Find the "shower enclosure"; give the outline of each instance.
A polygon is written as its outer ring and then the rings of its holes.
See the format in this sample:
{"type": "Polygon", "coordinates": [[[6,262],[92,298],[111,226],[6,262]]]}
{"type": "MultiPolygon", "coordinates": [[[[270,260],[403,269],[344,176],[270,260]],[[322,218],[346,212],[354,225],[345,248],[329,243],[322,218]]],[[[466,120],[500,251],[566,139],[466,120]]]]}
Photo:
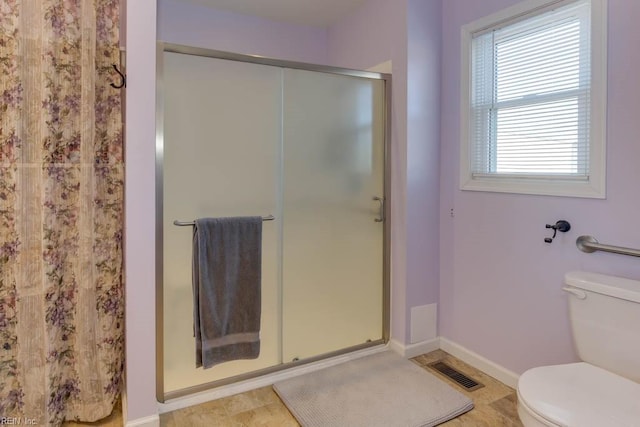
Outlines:
{"type": "Polygon", "coordinates": [[[161,401],[287,367],[387,342],[389,325],[388,212],[388,113],[390,82],[388,75],[281,61],[173,45],[158,44],[157,233],[158,397],[161,401]],[[195,340],[193,336],[193,301],[191,283],[192,227],[176,226],[173,221],[192,221],[198,217],[263,216],[273,215],[274,221],[263,221],[261,351],[258,359],[227,362],[205,370],[195,367],[195,340]]]}

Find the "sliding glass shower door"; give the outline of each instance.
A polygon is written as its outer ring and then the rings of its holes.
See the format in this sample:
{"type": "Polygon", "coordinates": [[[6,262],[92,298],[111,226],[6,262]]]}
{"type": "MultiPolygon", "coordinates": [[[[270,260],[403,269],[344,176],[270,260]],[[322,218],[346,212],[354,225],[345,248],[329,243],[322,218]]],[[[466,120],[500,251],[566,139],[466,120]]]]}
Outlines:
{"type": "Polygon", "coordinates": [[[283,232],[283,361],[307,358],[382,338],[383,228],[381,206],[384,188],[384,89],[382,81],[300,70],[285,69],[284,74],[284,164],[283,232]]]}
{"type": "Polygon", "coordinates": [[[278,68],[183,54],[166,52],[164,56],[163,90],[164,102],[163,195],[163,267],[164,391],[171,392],[280,364],[280,325],[279,242],[278,221],[263,222],[261,350],[259,359],[230,362],[207,370],[195,368],[195,342],[193,329],[192,262],[192,226],[174,226],[173,220],[186,221],[207,217],[273,215],[278,217],[281,132],[281,72],[278,68]]]}
{"type": "Polygon", "coordinates": [[[323,72],[295,69],[268,60],[264,65],[243,61],[241,56],[224,54],[227,59],[213,58],[213,52],[166,45],[160,57],[162,63],[158,147],[159,199],[158,249],[161,260],[158,290],[164,300],[158,315],[162,347],[159,368],[159,400],[175,397],[256,372],[264,372],[297,360],[312,359],[384,339],[384,249],[385,80],[323,72]],[[190,226],[177,226],[172,223],[206,217],[274,215],[275,220],[263,223],[261,351],[258,359],[227,362],[205,370],[195,367],[195,340],[193,336],[193,301],[191,285],[192,232],[190,226]]]}

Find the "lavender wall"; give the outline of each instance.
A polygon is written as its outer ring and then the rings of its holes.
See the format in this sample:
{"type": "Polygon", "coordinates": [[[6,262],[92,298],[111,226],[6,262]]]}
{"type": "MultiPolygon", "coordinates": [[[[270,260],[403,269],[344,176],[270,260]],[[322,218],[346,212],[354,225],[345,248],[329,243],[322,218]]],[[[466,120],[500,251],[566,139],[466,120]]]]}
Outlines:
{"type": "Polygon", "coordinates": [[[438,225],[437,218],[439,117],[437,113],[439,96],[440,0],[370,0],[344,20],[328,29],[294,26],[169,0],[159,2],[158,38],[168,42],[308,62],[323,63],[342,67],[364,69],[392,59],[394,78],[393,82],[392,153],[393,160],[392,239],[393,337],[404,344],[408,342],[410,306],[438,302],[438,225]],[[407,243],[407,227],[414,228],[407,243]],[[407,170],[407,156],[412,160],[411,169],[407,170]],[[411,110],[411,121],[407,121],[408,105],[411,110]],[[407,96],[408,83],[413,96],[407,96]],[[410,59],[407,54],[409,48],[413,52],[410,59]],[[412,197],[407,199],[408,188],[412,197]]]}
{"type": "Polygon", "coordinates": [[[410,307],[438,302],[438,225],[437,210],[438,194],[439,90],[440,0],[370,0],[344,20],[328,29],[294,26],[169,0],[160,0],[158,15],[158,39],[174,43],[309,62],[322,63],[343,67],[365,69],[392,59],[394,77],[393,81],[392,154],[393,161],[392,238],[393,337],[403,343],[408,342],[410,307]],[[407,157],[411,162],[408,170],[407,157]],[[408,237],[407,229],[413,230],[408,237]],[[408,107],[411,114],[408,121],[408,107]],[[409,86],[411,96],[407,96],[409,86]]]}
{"type": "Polygon", "coordinates": [[[387,61],[392,60],[392,110],[391,173],[392,198],[386,202],[391,203],[391,289],[391,317],[391,337],[404,344],[409,333],[407,319],[409,312],[406,306],[406,203],[407,115],[407,28],[406,0],[370,0],[351,15],[328,29],[328,60],[330,65],[349,68],[366,69],[387,61]]]}
{"type": "Polygon", "coordinates": [[[156,26],[156,0],[134,0],[127,5],[127,68],[128,86],[126,94],[126,137],[125,252],[126,320],[126,383],[125,422],[154,416],[158,413],[155,392],[155,260],[155,114],[156,71],[155,66],[156,26]]]}
{"type": "Polygon", "coordinates": [[[325,29],[281,23],[262,18],[238,14],[189,3],[169,0],[159,0],[158,5],[158,39],[167,42],[245,54],[252,54],[288,60],[324,64],[326,60],[327,33],[325,29]]]}
{"type": "Polygon", "coordinates": [[[406,0],[369,0],[350,15],[328,29],[328,61],[332,65],[350,68],[365,69],[389,60],[393,60],[393,74],[406,74],[406,67],[407,37],[406,30],[407,21],[406,12],[406,0]]]}
{"type": "Polygon", "coordinates": [[[407,271],[407,310],[412,306],[435,303],[439,301],[439,218],[438,205],[439,201],[440,149],[440,107],[441,30],[441,0],[408,0],[407,109],[407,271]]]}
{"type": "MultiPolygon", "coordinates": [[[[579,234],[593,234],[605,243],[640,246],[640,228],[635,224],[640,206],[637,196],[640,123],[636,117],[640,107],[640,85],[636,82],[640,59],[640,35],[636,28],[640,13],[640,2],[609,0],[609,56],[608,199],[596,200],[466,192],[458,190],[460,26],[512,4],[517,0],[371,0],[349,17],[327,30],[290,26],[199,7],[178,7],[170,0],[160,0],[160,39],[175,43],[363,69],[391,59],[393,63],[393,237],[393,337],[407,344],[410,307],[440,301],[440,334],[518,373],[535,365],[575,360],[570,338],[566,300],[560,289],[564,272],[574,268],[640,278],[638,260],[602,253],[588,255],[578,252],[573,242],[579,234]],[[544,224],[562,218],[569,220],[574,228],[550,245],[543,244],[544,224]],[[435,143],[440,115],[440,154],[435,143]],[[434,217],[439,207],[440,233],[434,217]],[[440,161],[440,182],[438,187],[438,154],[440,161]],[[441,283],[438,292],[438,256],[441,283]],[[440,88],[440,111],[436,108],[440,88]],[[448,214],[455,207],[455,219],[448,214]]],[[[127,5],[127,147],[126,256],[128,420],[155,414],[154,229],[149,214],[154,211],[155,77],[155,0],[138,0],[127,5]]]]}
{"type": "Polygon", "coordinates": [[[391,197],[392,233],[391,241],[392,256],[392,338],[403,344],[409,344],[411,307],[438,302],[438,241],[439,123],[440,32],[441,2],[437,0],[370,0],[350,16],[330,28],[328,34],[328,58],[330,64],[345,67],[365,69],[391,59],[393,76],[392,147],[392,193],[391,197]]]}
{"type": "Polygon", "coordinates": [[[157,404],[155,394],[155,232],[154,226],[155,198],[155,142],[156,40],[249,54],[257,54],[298,61],[321,63],[326,61],[326,30],[287,25],[186,4],[179,5],[170,1],[161,1],[159,5],[159,37],[156,38],[156,0],[138,0],[128,2],[126,14],[126,37],[128,82],[126,114],[126,162],[127,166],[126,187],[125,259],[126,267],[126,299],[127,387],[125,407],[126,421],[138,421],[148,425],[157,425],[157,404]]]}
{"type": "Polygon", "coordinates": [[[515,0],[448,0],[443,2],[443,44],[441,122],[441,244],[440,335],[445,337],[519,374],[532,366],[577,360],[571,341],[566,297],[561,290],[565,271],[584,270],[640,278],[640,264],[637,259],[606,253],[585,254],[576,250],[575,239],[581,234],[592,234],[604,243],[640,247],[640,229],[638,225],[640,170],[638,166],[640,125],[636,115],[640,108],[640,89],[636,71],[640,66],[640,40],[637,23],[640,18],[640,2],[624,0],[609,0],[608,49],[608,129],[607,200],[597,200],[460,191],[458,185],[460,70],[460,29],[462,25],[516,3],[515,0]],[[563,218],[571,222],[573,230],[560,236],[550,245],[542,242],[549,234],[544,225],[563,218]],[[450,217],[449,208],[455,208],[455,218],[450,217]]]}

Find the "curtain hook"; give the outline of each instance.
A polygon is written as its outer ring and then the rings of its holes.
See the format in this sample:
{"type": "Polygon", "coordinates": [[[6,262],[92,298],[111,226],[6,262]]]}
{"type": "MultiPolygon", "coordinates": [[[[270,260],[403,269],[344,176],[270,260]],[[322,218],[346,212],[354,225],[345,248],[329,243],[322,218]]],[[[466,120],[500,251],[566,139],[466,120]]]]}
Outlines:
{"type": "Polygon", "coordinates": [[[113,83],[109,84],[111,85],[111,87],[118,89],[125,87],[126,89],[126,76],[118,69],[116,64],[112,64],[112,65],[114,69],[119,75],[121,77],[121,81],[120,85],[117,85],[113,83]]]}

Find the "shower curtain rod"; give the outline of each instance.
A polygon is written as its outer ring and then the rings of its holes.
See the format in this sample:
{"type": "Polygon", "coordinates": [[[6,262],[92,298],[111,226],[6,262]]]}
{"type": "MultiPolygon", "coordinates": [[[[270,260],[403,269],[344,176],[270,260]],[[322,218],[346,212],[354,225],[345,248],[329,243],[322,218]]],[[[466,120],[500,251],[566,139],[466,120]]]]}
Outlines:
{"type": "MultiPolygon", "coordinates": [[[[174,220],[173,224],[177,226],[195,226],[195,221],[182,221],[174,220]]],[[[269,215],[267,216],[263,216],[262,219],[264,221],[272,221],[276,219],[273,215],[269,215]]]]}

